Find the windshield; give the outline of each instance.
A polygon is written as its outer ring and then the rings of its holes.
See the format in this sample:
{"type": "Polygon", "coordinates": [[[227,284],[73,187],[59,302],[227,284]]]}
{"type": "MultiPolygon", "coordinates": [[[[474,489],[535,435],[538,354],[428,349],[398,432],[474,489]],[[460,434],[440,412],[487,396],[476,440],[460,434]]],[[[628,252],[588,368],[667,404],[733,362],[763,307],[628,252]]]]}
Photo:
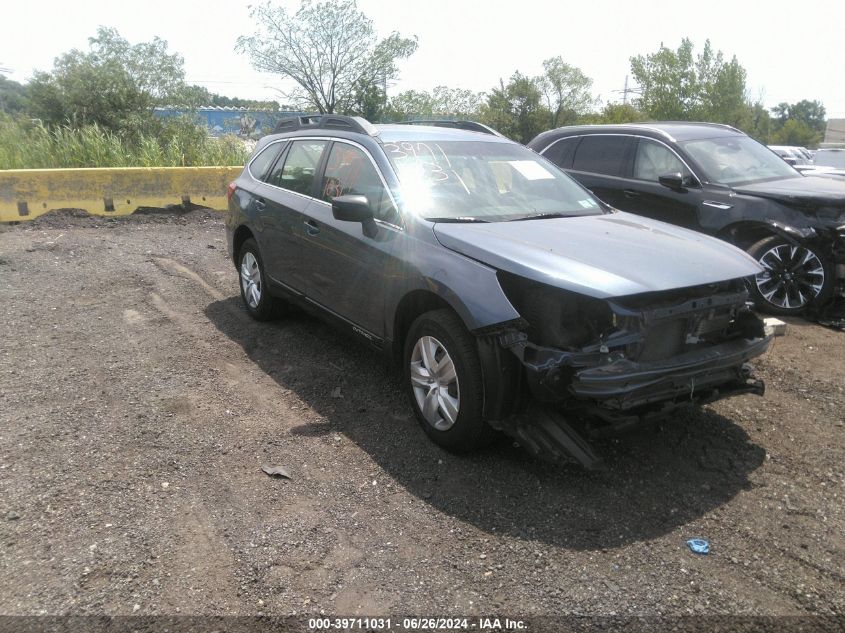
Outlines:
{"type": "Polygon", "coordinates": [[[509,143],[477,141],[405,141],[384,143],[383,147],[400,180],[403,206],[428,220],[457,222],[518,220],[550,216],[572,216],[602,214],[602,210],[598,202],[587,191],[550,163],[524,147],[509,143]]]}
{"type": "Polygon", "coordinates": [[[681,142],[680,144],[702,168],[709,182],[726,185],[748,184],[768,180],[796,177],[800,177],[799,173],[772,151],[747,136],[730,136],[681,142]]]}

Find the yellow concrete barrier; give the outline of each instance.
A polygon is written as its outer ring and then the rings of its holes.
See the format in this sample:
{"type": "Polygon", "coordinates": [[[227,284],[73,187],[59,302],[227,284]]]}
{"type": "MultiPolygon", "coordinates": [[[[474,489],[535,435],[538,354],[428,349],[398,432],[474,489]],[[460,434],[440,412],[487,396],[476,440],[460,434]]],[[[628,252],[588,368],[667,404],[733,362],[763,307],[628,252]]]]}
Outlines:
{"type": "Polygon", "coordinates": [[[186,202],[218,209],[227,209],[226,191],[228,183],[237,178],[244,167],[184,167],[0,170],[0,222],[21,221],[30,220],[54,209],[71,208],[84,209],[94,215],[114,216],[129,215],[139,207],[158,207],[186,202]]]}

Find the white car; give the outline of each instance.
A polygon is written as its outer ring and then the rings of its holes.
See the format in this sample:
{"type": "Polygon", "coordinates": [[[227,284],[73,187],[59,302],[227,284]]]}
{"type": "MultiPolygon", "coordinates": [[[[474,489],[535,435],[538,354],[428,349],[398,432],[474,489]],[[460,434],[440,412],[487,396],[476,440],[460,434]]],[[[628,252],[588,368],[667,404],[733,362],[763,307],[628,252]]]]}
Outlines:
{"type": "Polygon", "coordinates": [[[811,165],[811,162],[808,156],[803,153],[800,148],[791,146],[784,146],[770,145],[768,147],[789,164],[794,167],[805,166],[811,165]]]}

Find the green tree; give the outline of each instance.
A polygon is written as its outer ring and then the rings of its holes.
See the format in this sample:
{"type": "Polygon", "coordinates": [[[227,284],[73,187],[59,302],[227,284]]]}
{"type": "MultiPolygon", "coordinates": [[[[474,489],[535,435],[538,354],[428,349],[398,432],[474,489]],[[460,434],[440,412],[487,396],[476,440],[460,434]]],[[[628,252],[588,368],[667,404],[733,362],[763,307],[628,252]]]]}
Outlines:
{"type": "Polygon", "coordinates": [[[803,121],[796,119],[787,119],[784,123],[777,128],[771,135],[772,144],[805,147],[815,146],[822,138],[821,134],[812,128],[803,121]]]}
{"type": "Polygon", "coordinates": [[[661,120],[686,120],[695,105],[698,90],[697,86],[692,52],[693,46],[691,41],[685,38],[676,52],[662,45],[657,52],[646,56],[641,55],[630,58],[632,74],[640,89],[641,95],[636,104],[649,118],[661,120]]]}
{"type": "Polygon", "coordinates": [[[821,135],[824,134],[826,127],[826,111],[821,102],[817,101],[802,100],[793,104],[783,102],[772,108],[772,111],[781,124],[785,124],[790,119],[800,122],[821,135]]]}
{"type": "Polygon", "coordinates": [[[475,92],[471,90],[444,86],[436,86],[431,92],[414,90],[410,90],[400,93],[389,99],[389,103],[385,113],[386,119],[394,121],[401,121],[416,118],[435,118],[442,117],[449,118],[472,119],[479,118],[487,96],[482,92],[475,92]]]}
{"type": "Polygon", "coordinates": [[[721,51],[713,55],[709,39],[705,44],[703,53],[699,56],[697,65],[698,83],[701,95],[697,110],[693,110],[694,117],[702,120],[723,123],[736,126],[741,124],[748,112],[748,101],[746,93],[746,72],[735,56],[726,62],[721,51]]]}
{"type": "Polygon", "coordinates": [[[392,121],[402,121],[411,118],[428,118],[433,116],[434,108],[434,99],[432,94],[426,91],[414,90],[406,90],[390,98],[385,116],[386,119],[392,121]]]}
{"type": "Polygon", "coordinates": [[[212,96],[210,92],[205,88],[197,85],[185,85],[178,90],[178,96],[173,99],[174,103],[178,103],[187,108],[194,109],[211,104],[212,96]]]}
{"type": "Polygon", "coordinates": [[[404,38],[394,31],[386,39],[378,40],[371,20],[357,8],[356,0],[333,0],[315,3],[310,0],[302,0],[300,7],[293,16],[283,7],[268,2],[252,8],[250,16],[258,22],[255,35],[238,37],[236,50],[247,54],[256,69],[276,74],[295,83],[297,87],[285,95],[295,103],[301,103],[322,113],[342,112],[353,108],[363,85],[365,93],[371,86],[381,86],[383,90],[388,83],[398,77],[397,61],[413,54],[417,47],[416,38],[404,38]]]}
{"type": "Polygon", "coordinates": [[[766,144],[772,143],[771,137],[772,129],[772,120],[769,112],[759,100],[752,104],[748,105],[745,119],[737,126],[744,132],[760,142],[766,144]]]}
{"type": "Polygon", "coordinates": [[[592,80],[588,77],[578,68],[565,63],[561,56],[546,59],[543,63],[544,74],[536,80],[541,89],[548,109],[550,113],[550,126],[554,128],[564,125],[570,125],[577,122],[578,118],[590,112],[595,102],[590,90],[592,86],[592,80]]]}
{"type": "Polygon", "coordinates": [[[506,86],[503,81],[487,95],[487,100],[479,113],[482,121],[506,136],[521,143],[527,143],[540,132],[547,129],[550,118],[550,112],[542,103],[543,95],[536,78],[531,78],[516,72],[512,76],[506,86]]]}
{"type": "Polygon", "coordinates": [[[378,122],[382,120],[386,112],[388,105],[388,101],[386,93],[382,87],[375,83],[364,81],[360,81],[355,89],[351,105],[347,109],[346,113],[362,117],[371,122],[378,122]]]}
{"type": "Polygon", "coordinates": [[[137,130],[152,122],[152,109],[158,105],[181,105],[186,99],[182,56],[167,52],[167,43],[156,37],[152,42],[130,45],[115,29],[100,27],[95,37],[89,38],[89,51],[73,50],[57,58],[51,73],[37,72],[29,85],[31,113],[48,124],[68,124],[78,128],[92,123],[111,131],[137,130]]]}
{"type": "Polygon", "coordinates": [[[685,37],[676,51],[662,45],[656,53],[631,57],[631,72],[640,89],[641,95],[634,104],[653,120],[702,120],[739,125],[747,115],[746,72],[735,57],[726,62],[721,51],[714,52],[708,39],[702,51],[696,58],[693,54],[694,44],[685,37]]]}
{"type": "Polygon", "coordinates": [[[0,112],[11,114],[18,114],[28,109],[29,101],[27,87],[17,82],[0,75],[0,112]]]}
{"type": "Polygon", "coordinates": [[[471,119],[477,117],[481,107],[485,100],[485,94],[481,92],[475,92],[469,89],[453,88],[445,86],[436,86],[432,93],[433,115],[466,118],[471,119]]]}
{"type": "Polygon", "coordinates": [[[632,105],[628,103],[623,104],[615,103],[609,103],[604,106],[600,112],[583,116],[578,121],[582,123],[607,124],[622,124],[642,121],[646,119],[645,115],[632,105]]]}

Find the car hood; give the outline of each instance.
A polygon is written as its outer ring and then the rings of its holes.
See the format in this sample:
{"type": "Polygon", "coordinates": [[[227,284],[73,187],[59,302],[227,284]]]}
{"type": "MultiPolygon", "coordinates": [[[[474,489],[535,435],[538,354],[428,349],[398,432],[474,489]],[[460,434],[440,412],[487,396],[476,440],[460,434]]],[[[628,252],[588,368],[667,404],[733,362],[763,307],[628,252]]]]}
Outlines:
{"type": "Polygon", "coordinates": [[[845,180],[839,180],[828,177],[809,174],[803,177],[797,177],[751,184],[734,187],[735,193],[764,197],[790,204],[801,206],[816,206],[820,205],[829,206],[845,207],[845,180]]]}
{"type": "Polygon", "coordinates": [[[622,212],[602,215],[489,223],[436,223],[433,232],[443,246],[495,268],[547,284],[597,298],[606,298],[688,287],[750,276],[762,271],[756,262],[742,251],[721,240],[661,222],[622,212]]]}

